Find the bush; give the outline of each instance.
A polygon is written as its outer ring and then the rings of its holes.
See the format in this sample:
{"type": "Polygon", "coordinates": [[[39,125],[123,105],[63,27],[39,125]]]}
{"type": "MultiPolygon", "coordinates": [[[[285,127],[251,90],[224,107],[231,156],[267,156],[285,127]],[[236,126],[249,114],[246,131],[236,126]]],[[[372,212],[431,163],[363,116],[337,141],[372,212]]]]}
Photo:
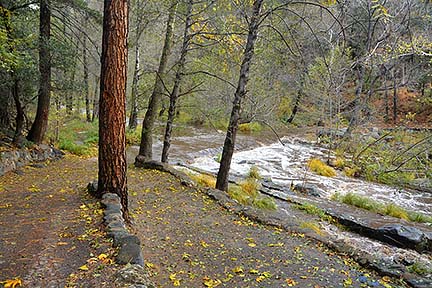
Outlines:
{"type": "Polygon", "coordinates": [[[249,205],[265,210],[276,210],[277,206],[273,198],[266,196],[261,195],[258,190],[259,190],[259,183],[254,179],[247,179],[238,185],[233,184],[229,186],[228,195],[234,200],[243,205],[249,205]]]}
{"type": "Polygon", "coordinates": [[[215,177],[209,175],[203,174],[193,174],[189,176],[197,183],[197,185],[205,187],[215,188],[216,182],[216,181],[215,177]]]}
{"type": "Polygon", "coordinates": [[[319,175],[328,177],[332,177],[336,176],[336,170],[326,164],[320,160],[316,158],[313,158],[308,161],[308,165],[309,169],[319,175]]]}
{"type": "Polygon", "coordinates": [[[126,132],[126,144],[129,145],[140,145],[141,139],[141,131],[138,129],[132,130],[128,129],[126,132]]]}

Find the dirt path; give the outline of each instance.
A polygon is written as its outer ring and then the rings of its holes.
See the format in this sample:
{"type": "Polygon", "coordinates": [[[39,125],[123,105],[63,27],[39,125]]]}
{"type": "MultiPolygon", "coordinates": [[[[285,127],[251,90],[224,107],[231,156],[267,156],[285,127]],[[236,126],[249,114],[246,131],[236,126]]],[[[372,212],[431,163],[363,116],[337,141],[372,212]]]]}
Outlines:
{"type": "MultiPolygon", "coordinates": [[[[132,229],[142,241],[145,260],[153,281],[160,287],[291,287],[398,287],[397,280],[379,276],[372,272],[362,269],[348,257],[334,253],[321,244],[298,233],[292,233],[261,225],[240,217],[229,212],[195,188],[185,188],[172,176],[156,171],[129,167],[128,183],[132,214],[135,224],[132,229]]],[[[95,159],[83,159],[66,155],[66,158],[41,168],[27,167],[16,173],[10,173],[0,178],[0,281],[17,278],[22,280],[22,287],[113,287],[112,280],[118,266],[111,263],[114,252],[101,231],[101,210],[96,200],[86,196],[85,185],[97,176],[97,163],[95,159]]]]}
{"type": "MultiPolygon", "coordinates": [[[[17,278],[21,280],[24,287],[64,287],[71,281],[80,280],[74,276],[93,254],[109,249],[108,244],[95,246],[94,241],[103,236],[99,229],[102,217],[92,212],[97,211],[98,205],[97,201],[86,196],[85,189],[87,183],[96,177],[97,162],[93,159],[82,159],[67,155],[65,159],[45,165],[35,165],[40,168],[26,167],[19,171],[0,176],[1,197],[0,212],[0,281],[17,278]]],[[[100,284],[105,280],[101,279],[100,284]]]]}

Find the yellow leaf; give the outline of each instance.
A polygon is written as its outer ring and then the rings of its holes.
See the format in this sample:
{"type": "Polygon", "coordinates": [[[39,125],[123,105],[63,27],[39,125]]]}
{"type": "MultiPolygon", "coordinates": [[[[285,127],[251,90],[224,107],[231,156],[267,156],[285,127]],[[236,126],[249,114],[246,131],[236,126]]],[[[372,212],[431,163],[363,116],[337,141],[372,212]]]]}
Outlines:
{"type": "Polygon", "coordinates": [[[251,274],[259,274],[259,271],[255,269],[250,269],[249,272],[251,274]]]}
{"type": "Polygon", "coordinates": [[[285,279],[285,281],[287,284],[287,285],[291,287],[296,285],[297,283],[296,281],[290,278],[286,278],[288,279],[285,279]]]}
{"type": "Polygon", "coordinates": [[[173,282],[173,286],[180,286],[180,280],[179,279],[175,279],[173,282]]]}
{"type": "Polygon", "coordinates": [[[243,273],[244,272],[242,267],[240,266],[238,266],[234,268],[231,270],[235,273],[243,273]]]}
{"type": "Polygon", "coordinates": [[[385,282],[390,282],[391,280],[391,278],[387,276],[384,276],[383,278],[382,276],[382,280],[385,282]]]}
{"type": "Polygon", "coordinates": [[[18,278],[14,278],[16,279],[9,279],[1,283],[5,284],[4,285],[4,288],[14,288],[18,286],[21,286],[22,284],[22,280],[18,278]]]}
{"type": "Polygon", "coordinates": [[[155,267],[155,265],[153,263],[149,262],[148,262],[144,265],[148,268],[152,268],[151,269],[155,267]]]}
{"type": "Polygon", "coordinates": [[[208,245],[205,241],[201,240],[200,242],[201,246],[205,248],[209,247],[209,243],[208,245]]]}
{"type": "Polygon", "coordinates": [[[83,266],[79,267],[79,270],[86,271],[90,269],[86,266],[88,265],[81,265],[83,266]]]}
{"type": "Polygon", "coordinates": [[[257,282],[261,282],[267,278],[262,275],[260,277],[259,275],[256,279],[257,282]]]}
{"type": "Polygon", "coordinates": [[[98,256],[97,257],[98,259],[102,261],[108,258],[109,257],[105,254],[103,253],[98,256]]]}
{"type": "Polygon", "coordinates": [[[173,274],[170,274],[169,278],[172,282],[173,281],[176,279],[176,273],[172,273],[173,274]]]}
{"type": "Polygon", "coordinates": [[[205,277],[204,276],[203,281],[204,286],[211,288],[216,287],[222,283],[222,281],[218,279],[214,280],[209,278],[210,277],[205,277]]]}
{"type": "Polygon", "coordinates": [[[252,247],[256,247],[257,245],[254,243],[249,243],[248,246],[252,247]]]}

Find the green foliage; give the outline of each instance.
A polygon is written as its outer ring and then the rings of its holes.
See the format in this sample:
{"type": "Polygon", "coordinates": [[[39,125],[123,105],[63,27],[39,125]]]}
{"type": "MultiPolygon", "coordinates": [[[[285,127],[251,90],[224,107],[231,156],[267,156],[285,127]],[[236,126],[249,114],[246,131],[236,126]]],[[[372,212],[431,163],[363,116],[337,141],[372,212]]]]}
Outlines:
{"type": "Polygon", "coordinates": [[[331,196],[331,200],[337,201],[353,206],[367,210],[377,213],[390,216],[397,218],[403,219],[409,221],[423,223],[432,223],[432,217],[416,212],[408,211],[404,208],[397,205],[393,203],[386,204],[382,204],[370,198],[352,193],[348,193],[343,195],[336,193],[331,196]]]}
{"type": "Polygon", "coordinates": [[[319,175],[328,177],[332,177],[336,176],[336,171],[331,167],[326,164],[320,160],[316,158],[315,158],[308,160],[308,166],[310,170],[318,174],[319,175]]]}
{"type": "Polygon", "coordinates": [[[128,129],[126,132],[126,144],[129,145],[140,145],[141,137],[141,133],[140,129],[136,129],[132,130],[128,129]]]}

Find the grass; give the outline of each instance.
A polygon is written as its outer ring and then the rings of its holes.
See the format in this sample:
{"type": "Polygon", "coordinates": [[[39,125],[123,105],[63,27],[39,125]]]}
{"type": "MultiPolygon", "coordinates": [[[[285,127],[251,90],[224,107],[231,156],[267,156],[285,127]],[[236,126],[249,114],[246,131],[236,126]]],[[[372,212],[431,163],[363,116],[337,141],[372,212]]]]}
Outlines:
{"type": "Polygon", "coordinates": [[[323,236],[325,234],[320,228],[318,224],[314,222],[306,221],[308,222],[301,222],[300,224],[300,228],[309,229],[313,231],[317,234],[321,236],[323,236]]]}
{"type": "Polygon", "coordinates": [[[413,222],[424,223],[432,223],[432,217],[416,212],[408,211],[404,208],[397,205],[393,203],[386,204],[382,204],[368,197],[358,195],[353,193],[349,193],[342,195],[337,193],[332,195],[332,200],[338,201],[346,204],[370,211],[381,214],[413,222]]]}
{"type": "Polygon", "coordinates": [[[336,170],[326,164],[320,160],[316,158],[313,158],[309,160],[307,166],[308,164],[309,169],[319,175],[328,177],[332,177],[336,176],[336,170]]]}
{"type": "Polygon", "coordinates": [[[200,186],[205,187],[215,188],[216,182],[216,181],[215,177],[209,175],[203,174],[189,174],[192,180],[200,186]]]}
{"type": "Polygon", "coordinates": [[[98,134],[98,122],[87,122],[79,117],[68,116],[68,117],[59,118],[52,121],[47,133],[47,139],[50,139],[51,143],[63,150],[79,156],[93,156],[97,154],[98,134]]]}
{"type": "Polygon", "coordinates": [[[253,206],[260,209],[267,210],[276,210],[277,206],[273,198],[266,196],[261,195],[259,192],[260,185],[256,179],[251,178],[247,178],[247,179],[243,181],[238,185],[235,184],[229,185],[228,194],[232,199],[243,205],[248,205],[253,206]]]}
{"type": "Polygon", "coordinates": [[[251,167],[248,174],[248,178],[257,179],[257,180],[262,179],[261,175],[260,175],[258,167],[254,166],[251,166],[251,167]]]}
{"type": "Polygon", "coordinates": [[[334,223],[336,220],[332,217],[329,215],[325,213],[325,211],[312,204],[308,203],[304,203],[302,204],[297,204],[293,207],[303,211],[304,211],[308,214],[317,216],[321,219],[330,223],[334,223]]]}
{"type": "Polygon", "coordinates": [[[423,264],[419,262],[415,262],[415,263],[407,267],[408,271],[412,273],[415,273],[419,275],[424,275],[432,273],[432,269],[431,269],[427,267],[423,264]]]}

